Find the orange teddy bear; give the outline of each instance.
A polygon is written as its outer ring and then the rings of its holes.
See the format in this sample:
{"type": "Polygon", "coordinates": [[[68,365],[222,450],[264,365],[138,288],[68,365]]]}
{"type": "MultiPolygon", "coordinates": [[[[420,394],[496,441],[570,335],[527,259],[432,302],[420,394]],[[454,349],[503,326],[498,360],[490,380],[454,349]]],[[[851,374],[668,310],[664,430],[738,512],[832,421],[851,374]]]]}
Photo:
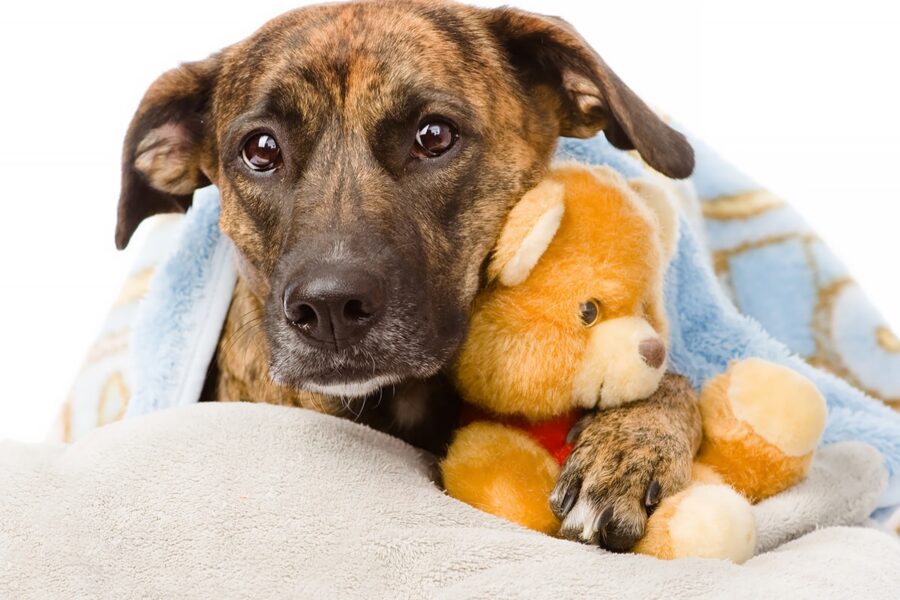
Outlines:
{"type": "MultiPolygon", "coordinates": [[[[544,181],[525,195],[509,214],[488,269],[489,284],[478,297],[455,371],[456,383],[469,408],[440,467],[447,493],[483,510],[553,536],[561,527],[547,500],[570,447],[565,441],[570,427],[588,410],[609,408],[653,396],[666,374],[667,323],[663,299],[663,275],[677,242],[678,215],[664,187],[648,180],[626,181],[611,168],[567,164],[555,166],[544,181]]],[[[705,437],[694,464],[694,481],[686,490],[665,499],[651,517],[635,551],[663,558],[702,556],[746,560],[755,550],[755,523],[749,504],[786,489],[804,477],[825,423],[825,401],[810,381],[788,369],[756,358],[734,364],[727,372],[708,382],[699,400],[705,437]]]]}

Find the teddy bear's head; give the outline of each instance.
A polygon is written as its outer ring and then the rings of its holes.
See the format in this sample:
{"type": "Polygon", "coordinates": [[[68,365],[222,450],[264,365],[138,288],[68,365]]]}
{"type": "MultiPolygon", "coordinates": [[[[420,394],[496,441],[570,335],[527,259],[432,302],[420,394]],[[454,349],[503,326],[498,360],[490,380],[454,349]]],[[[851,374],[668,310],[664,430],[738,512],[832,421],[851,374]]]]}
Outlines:
{"type": "Polygon", "coordinates": [[[677,238],[677,215],[663,187],[648,180],[627,181],[610,168],[565,164],[555,166],[543,182],[525,195],[511,211],[487,269],[488,284],[476,300],[469,331],[456,364],[457,384],[466,400],[499,414],[518,414],[534,420],[549,418],[576,408],[612,407],[649,396],[656,390],[665,371],[667,326],[662,296],[663,275],[677,238]]]}

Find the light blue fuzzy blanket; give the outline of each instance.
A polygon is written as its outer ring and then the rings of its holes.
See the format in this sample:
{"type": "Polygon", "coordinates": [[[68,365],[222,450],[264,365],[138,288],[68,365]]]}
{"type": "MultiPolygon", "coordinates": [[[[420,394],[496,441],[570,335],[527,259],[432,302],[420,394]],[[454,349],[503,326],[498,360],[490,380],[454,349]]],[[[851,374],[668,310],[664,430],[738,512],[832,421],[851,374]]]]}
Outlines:
{"type": "MultiPolygon", "coordinates": [[[[868,442],[884,455],[891,481],[880,504],[884,513],[900,504],[900,415],[861,390],[888,400],[900,399],[900,357],[893,337],[837,262],[790,207],[772,198],[697,140],[693,140],[698,162],[694,176],[682,185],[697,196],[705,218],[692,223],[689,215],[684,215],[678,251],[667,273],[666,293],[671,326],[671,368],[690,377],[696,386],[724,370],[731,360],[757,356],[787,365],[810,377],[826,396],[830,411],[823,444],[852,439],[868,442]],[[841,379],[809,364],[814,363],[842,375],[841,379]]],[[[214,187],[198,191],[185,221],[177,248],[157,270],[148,294],[139,309],[132,342],[133,393],[126,416],[138,415],[196,401],[223,322],[234,279],[231,244],[217,229],[218,196],[214,187]]],[[[612,148],[601,135],[589,141],[561,140],[559,156],[609,166],[632,178],[644,174],[644,166],[633,156],[612,148]]]]}

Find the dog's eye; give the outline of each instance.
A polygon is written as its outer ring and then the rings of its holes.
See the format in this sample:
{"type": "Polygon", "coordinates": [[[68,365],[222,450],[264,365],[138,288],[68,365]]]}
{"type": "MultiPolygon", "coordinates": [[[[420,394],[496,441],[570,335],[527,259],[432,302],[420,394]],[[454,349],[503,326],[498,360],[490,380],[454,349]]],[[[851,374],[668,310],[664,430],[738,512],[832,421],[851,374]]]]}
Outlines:
{"type": "Polygon", "coordinates": [[[459,138],[459,134],[457,128],[449,122],[435,118],[425,120],[418,128],[412,152],[413,157],[422,159],[438,157],[452,148],[459,138]]]}
{"type": "Polygon", "coordinates": [[[594,299],[591,299],[579,305],[579,316],[582,324],[586,327],[591,327],[598,321],[600,314],[600,306],[598,301],[594,299]]]}
{"type": "Polygon", "coordinates": [[[242,158],[247,167],[255,171],[268,171],[278,167],[281,163],[281,152],[276,139],[272,135],[265,133],[256,133],[246,140],[242,150],[242,158]]]}

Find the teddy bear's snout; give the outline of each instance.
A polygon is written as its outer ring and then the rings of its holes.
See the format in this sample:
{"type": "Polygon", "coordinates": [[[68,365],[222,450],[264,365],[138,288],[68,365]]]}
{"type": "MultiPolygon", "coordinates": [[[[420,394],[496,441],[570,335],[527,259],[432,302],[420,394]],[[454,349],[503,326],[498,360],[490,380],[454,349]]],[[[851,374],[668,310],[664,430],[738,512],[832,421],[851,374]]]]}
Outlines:
{"type": "Polygon", "coordinates": [[[633,316],[616,318],[599,323],[592,329],[573,381],[573,399],[576,405],[586,408],[612,408],[630,402],[646,398],[656,391],[664,373],[667,355],[665,343],[661,336],[645,319],[633,316]]]}
{"type": "Polygon", "coordinates": [[[664,345],[658,337],[654,337],[643,340],[639,345],[639,352],[645,363],[653,369],[658,369],[665,362],[666,356],[666,350],[664,345]]]}

